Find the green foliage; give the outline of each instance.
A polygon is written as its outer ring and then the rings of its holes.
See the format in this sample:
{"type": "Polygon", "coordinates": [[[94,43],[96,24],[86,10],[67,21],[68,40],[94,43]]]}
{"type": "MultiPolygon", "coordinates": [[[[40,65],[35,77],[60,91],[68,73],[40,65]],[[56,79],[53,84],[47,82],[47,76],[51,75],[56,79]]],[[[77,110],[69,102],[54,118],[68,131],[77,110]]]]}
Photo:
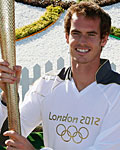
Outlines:
{"type": "Polygon", "coordinates": [[[109,34],[116,36],[120,38],[120,28],[112,27],[111,29],[111,33],[109,34]]]}
{"type": "Polygon", "coordinates": [[[35,149],[39,149],[44,147],[43,137],[43,133],[41,132],[32,132],[27,138],[32,145],[33,145],[35,149]]]}
{"type": "Polygon", "coordinates": [[[0,150],[6,150],[6,148],[1,146],[0,144],[0,150]]]}
{"type": "Polygon", "coordinates": [[[43,16],[41,16],[39,20],[32,23],[33,24],[27,25],[18,29],[16,29],[16,39],[18,39],[23,38],[39,31],[43,29],[53,22],[58,19],[61,12],[63,12],[63,11],[62,7],[58,6],[54,7],[52,5],[47,7],[46,6],[46,11],[43,16]]]}

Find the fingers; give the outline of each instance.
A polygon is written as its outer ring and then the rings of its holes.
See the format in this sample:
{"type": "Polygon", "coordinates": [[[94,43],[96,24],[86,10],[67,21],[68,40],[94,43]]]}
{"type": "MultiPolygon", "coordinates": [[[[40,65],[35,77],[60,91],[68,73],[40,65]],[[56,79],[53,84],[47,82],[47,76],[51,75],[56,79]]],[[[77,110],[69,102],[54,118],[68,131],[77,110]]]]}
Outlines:
{"type": "Polygon", "coordinates": [[[19,142],[15,141],[11,139],[7,140],[6,139],[5,143],[7,146],[7,150],[17,150],[15,149],[19,150],[18,149],[22,150],[23,148],[22,144],[19,142]]]}
{"type": "Polygon", "coordinates": [[[1,71],[0,76],[0,81],[2,82],[9,83],[13,83],[18,79],[10,74],[2,73],[1,71]]]}
{"type": "Polygon", "coordinates": [[[22,70],[21,66],[14,66],[12,70],[9,66],[9,63],[6,61],[2,59],[0,59],[0,90],[1,88],[3,92],[4,90],[3,97],[4,101],[6,101],[6,83],[10,84],[14,84],[16,81],[17,85],[17,90],[18,88],[18,84],[20,80],[21,70],[22,70]]]}
{"type": "Polygon", "coordinates": [[[12,148],[15,147],[13,148],[18,149],[22,150],[23,149],[24,150],[24,145],[28,142],[27,139],[22,136],[21,136],[17,133],[15,131],[11,130],[12,131],[6,131],[3,135],[5,136],[9,136],[11,139],[5,141],[5,144],[9,147],[6,149],[10,150],[12,146],[12,148]]]}
{"type": "Polygon", "coordinates": [[[14,69],[16,73],[17,83],[19,83],[22,70],[22,67],[20,66],[14,66],[14,69]]]}
{"type": "Polygon", "coordinates": [[[9,150],[18,150],[16,148],[10,147],[7,146],[6,149],[9,150]]]}
{"type": "Polygon", "coordinates": [[[6,150],[18,150],[18,149],[11,147],[6,147],[6,150]]]}
{"type": "Polygon", "coordinates": [[[18,84],[19,80],[20,82],[21,68],[22,70],[21,66],[14,66],[13,69],[9,68],[9,63],[8,62],[1,59],[0,62],[0,82],[3,83],[14,83],[16,80],[18,84]]]}
{"type": "Polygon", "coordinates": [[[15,67],[14,65],[14,70],[17,72],[21,71],[22,67],[18,65],[16,65],[15,67]]]}
{"type": "MultiPolygon", "coordinates": [[[[10,68],[9,67],[9,63],[8,62],[1,59],[0,60],[0,73],[13,74],[12,75],[16,72],[10,68]]],[[[2,74],[0,74],[1,79],[2,78],[5,78],[5,74],[3,74],[3,77],[2,74]]],[[[8,77],[8,76],[7,75],[7,77],[8,77]]]]}
{"type": "Polygon", "coordinates": [[[17,144],[15,143],[16,142],[11,139],[8,140],[6,140],[5,143],[7,146],[12,147],[16,147],[17,144]]]}
{"type": "Polygon", "coordinates": [[[21,66],[14,66],[13,69],[9,68],[9,63],[6,61],[2,59],[0,59],[0,72],[4,72],[8,73],[13,74],[17,72],[21,72],[21,66]]]}
{"type": "Polygon", "coordinates": [[[0,72],[3,71],[3,72],[14,73],[14,71],[12,69],[8,68],[9,64],[8,62],[2,59],[0,59],[0,72]]]}
{"type": "Polygon", "coordinates": [[[12,74],[16,73],[15,72],[7,66],[9,66],[10,65],[5,65],[1,64],[0,67],[0,72],[4,72],[12,74]]]}
{"type": "Polygon", "coordinates": [[[12,138],[13,139],[20,141],[23,141],[27,139],[21,136],[16,132],[12,130],[11,130],[9,131],[4,132],[3,136],[4,134],[4,136],[8,136],[12,138]]]}
{"type": "Polygon", "coordinates": [[[0,59],[0,65],[8,66],[10,64],[8,62],[2,59],[0,59]]]}
{"type": "Polygon", "coordinates": [[[7,131],[2,135],[7,136],[8,136],[12,139],[7,140],[5,143],[7,146],[7,150],[34,150],[34,148],[30,142],[24,137],[15,132],[16,131],[10,130],[12,131],[7,131]]]}
{"type": "Polygon", "coordinates": [[[9,67],[9,63],[8,62],[1,59],[0,60],[0,87],[6,94],[6,86],[5,88],[6,83],[14,83],[15,82],[15,78],[13,81],[12,78],[14,78],[10,76],[14,76],[14,72],[15,74],[14,70],[10,69],[9,67]]]}

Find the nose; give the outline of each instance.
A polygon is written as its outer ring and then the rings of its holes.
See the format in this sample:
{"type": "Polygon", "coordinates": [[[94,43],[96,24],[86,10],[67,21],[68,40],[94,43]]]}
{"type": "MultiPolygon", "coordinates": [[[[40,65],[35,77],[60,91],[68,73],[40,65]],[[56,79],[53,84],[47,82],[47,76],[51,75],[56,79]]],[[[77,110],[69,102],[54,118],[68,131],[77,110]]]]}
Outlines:
{"type": "Polygon", "coordinates": [[[81,45],[85,45],[87,43],[87,39],[85,35],[81,35],[79,39],[79,44],[81,45]]]}

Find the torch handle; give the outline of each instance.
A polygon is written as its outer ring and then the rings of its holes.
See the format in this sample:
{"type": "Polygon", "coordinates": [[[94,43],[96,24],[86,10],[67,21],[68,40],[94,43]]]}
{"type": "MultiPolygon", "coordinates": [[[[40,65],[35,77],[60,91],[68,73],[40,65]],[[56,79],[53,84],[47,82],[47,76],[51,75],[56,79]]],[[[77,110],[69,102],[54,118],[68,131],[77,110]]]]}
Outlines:
{"type": "MultiPolygon", "coordinates": [[[[14,0],[0,0],[0,23],[1,45],[1,49],[2,57],[3,59],[8,61],[10,65],[10,68],[12,68],[12,70],[14,65],[15,67],[16,63],[16,58],[15,41],[15,7],[14,0]]],[[[19,134],[21,133],[20,124],[19,106],[18,102],[18,98],[17,83],[13,84],[6,84],[7,97],[7,101],[8,117],[8,125],[10,130],[13,130],[19,133],[19,134]]]]}

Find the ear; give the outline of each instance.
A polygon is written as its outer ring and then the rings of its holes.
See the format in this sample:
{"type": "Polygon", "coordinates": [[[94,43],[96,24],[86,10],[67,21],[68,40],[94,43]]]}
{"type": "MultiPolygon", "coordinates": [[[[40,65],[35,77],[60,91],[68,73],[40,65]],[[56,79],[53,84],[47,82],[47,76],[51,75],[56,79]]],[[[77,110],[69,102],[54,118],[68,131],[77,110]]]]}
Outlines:
{"type": "Polygon", "coordinates": [[[105,35],[104,36],[101,40],[101,45],[103,48],[106,44],[108,39],[109,34],[105,35]]]}
{"type": "Polygon", "coordinates": [[[66,31],[65,36],[67,44],[69,44],[69,35],[66,31]]]}

